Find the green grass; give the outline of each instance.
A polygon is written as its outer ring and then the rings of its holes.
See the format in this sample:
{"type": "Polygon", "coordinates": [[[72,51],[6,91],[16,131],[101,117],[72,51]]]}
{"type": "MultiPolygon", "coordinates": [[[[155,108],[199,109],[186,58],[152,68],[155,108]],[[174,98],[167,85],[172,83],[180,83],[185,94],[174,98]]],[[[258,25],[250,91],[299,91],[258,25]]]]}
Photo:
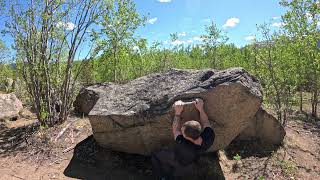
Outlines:
{"type": "Polygon", "coordinates": [[[237,161],[240,161],[241,160],[241,156],[238,154],[235,155],[237,156],[233,156],[233,159],[237,161]]]}
{"type": "Polygon", "coordinates": [[[295,163],[289,160],[278,160],[275,162],[275,166],[276,165],[281,168],[282,172],[285,176],[287,176],[291,178],[295,175],[298,169],[295,163]]]}

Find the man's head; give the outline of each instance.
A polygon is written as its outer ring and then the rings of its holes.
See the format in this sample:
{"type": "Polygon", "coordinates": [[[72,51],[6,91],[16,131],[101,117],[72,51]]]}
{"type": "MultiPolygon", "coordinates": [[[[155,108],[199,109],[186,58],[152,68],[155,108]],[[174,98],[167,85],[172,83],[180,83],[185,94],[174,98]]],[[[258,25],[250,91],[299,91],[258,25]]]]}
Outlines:
{"type": "Polygon", "coordinates": [[[192,138],[194,140],[198,139],[201,133],[201,126],[199,122],[198,121],[190,120],[192,121],[188,121],[183,124],[181,129],[182,131],[183,136],[186,137],[192,138]]]}

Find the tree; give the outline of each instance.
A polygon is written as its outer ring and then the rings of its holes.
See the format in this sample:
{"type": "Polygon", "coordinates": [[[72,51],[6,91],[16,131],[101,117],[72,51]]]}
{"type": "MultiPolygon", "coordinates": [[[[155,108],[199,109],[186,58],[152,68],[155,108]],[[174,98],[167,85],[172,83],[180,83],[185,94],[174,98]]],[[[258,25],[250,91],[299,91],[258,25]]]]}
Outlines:
{"type": "Polygon", "coordinates": [[[317,46],[317,43],[320,37],[319,30],[317,26],[320,21],[320,15],[319,0],[296,0],[290,1],[282,0],[280,4],[289,9],[282,18],[285,24],[284,29],[286,33],[291,40],[290,44],[294,45],[295,52],[295,56],[299,59],[296,64],[296,72],[299,76],[300,104],[300,111],[302,111],[302,91],[306,90],[312,93],[311,103],[312,107],[312,116],[317,118],[317,108],[319,96],[320,80],[320,65],[319,50],[317,46]]]}
{"type": "Polygon", "coordinates": [[[144,58],[145,53],[146,55],[147,49],[147,39],[146,39],[140,38],[142,39],[135,40],[135,45],[132,49],[131,56],[133,57],[131,61],[132,66],[133,68],[134,76],[133,78],[141,77],[141,76],[145,75],[145,71],[147,70],[149,65],[148,64],[148,63],[144,61],[149,60],[144,58]]]}
{"type": "MultiPolygon", "coordinates": [[[[15,41],[14,47],[17,52],[17,58],[21,65],[20,71],[25,83],[38,119],[43,126],[52,125],[63,122],[66,119],[71,107],[75,94],[77,77],[82,68],[80,67],[78,73],[72,73],[73,64],[79,52],[79,48],[88,39],[91,26],[99,20],[99,15],[103,12],[108,14],[108,9],[103,0],[81,0],[77,1],[69,0],[29,0],[24,3],[17,1],[8,1],[10,8],[7,12],[6,31],[15,41]]],[[[87,59],[91,59],[91,55],[90,50],[82,62],[85,63],[87,59]]]]}
{"type": "Polygon", "coordinates": [[[263,24],[258,27],[258,29],[261,33],[262,39],[256,42],[256,46],[255,50],[257,55],[256,62],[255,62],[258,69],[258,76],[264,88],[264,92],[268,98],[267,99],[274,107],[279,121],[284,125],[286,124],[288,112],[291,107],[293,99],[294,94],[296,89],[296,76],[294,76],[294,62],[293,64],[290,54],[290,47],[287,46],[288,41],[286,37],[282,35],[277,32],[272,32],[268,24],[263,24]]]}
{"type": "Polygon", "coordinates": [[[206,54],[209,59],[210,57],[211,63],[211,68],[219,68],[219,66],[221,67],[217,61],[217,47],[222,44],[226,43],[228,41],[228,37],[224,34],[222,30],[218,29],[214,22],[212,21],[210,25],[206,26],[205,27],[206,34],[202,35],[201,38],[203,41],[205,49],[206,54]]]}
{"type": "Polygon", "coordinates": [[[0,40],[0,64],[7,62],[10,57],[9,58],[9,53],[8,49],[3,41],[0,40]]]}
{"type": "Polygon", "coordinates": [[[11,62],[10,57],[11,59],[9,50],[6,46],[4,42],[0,40],[0,89],[3,91],[8,92],[12,90],[13,81],[14,75],[14,71],[10,63],[11,62]]]}
{"type": "MultiPolygon", "coordinates": [[[[126,49],[133,41],[134,37],[134,33],[138,27],[144,23],[146,19],[140,16],[137,11],[134,2],[131,0],[115,0],[110,3],[110,13],[103,13],[103,21],[99,24],[103,27],[100,32],[97,33],[103,36],[99,39],[99,43],[97,47],[97,51],[103,51],[104,55],[102,61],[108,61],[110,63],[104,62],[104,66],[108,66],[103,68],[106,70],[110,68],[109,66],[112,65],[112,70],[113,81],[118,81],[120,72],[119,64],[121,51],[127,51],[126,49]]],[[[102,80],[107,80],[106,78],[102,80]]]]}

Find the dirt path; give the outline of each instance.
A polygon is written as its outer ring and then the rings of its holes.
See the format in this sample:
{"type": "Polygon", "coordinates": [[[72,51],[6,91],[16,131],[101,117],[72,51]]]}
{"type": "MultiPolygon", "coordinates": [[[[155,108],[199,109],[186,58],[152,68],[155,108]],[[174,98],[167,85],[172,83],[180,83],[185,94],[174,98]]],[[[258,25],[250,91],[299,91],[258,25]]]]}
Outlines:
{"type": "MultiPolygon", "coordinates": [[[[151,165],[149,157],[115,152],[99,147],[96,143],[91,135],[91,129],[88,119],[84,119],[71,117],[68,121],[57,127],[44,130],[35,131],[38,126],[26,126],[26,123],[18,122],[15,124],[0,125],[0,179],[8,180],[13,179],[111,179],[123,180],[131,179],[148,180],[152,178],[151,165]],[[55,141],[56,137],[66,128],[65,132],[55,141]]],[[[252,144],[241,144],[242,150],[225,151],[226,157],[221,162],[226,179],[316,179],[320,179],[320,129],[311,124],[291,120],[286,128],[287,134],[285,141],[284,146],[274,151],[267,151],[266,148],[264,153],[248,154],[247,149],[257,152],[261,150],[253,148],[252,144]],[[234,154],[240,154],[242,157],[240,161],[233,160],[234,154]]],[[[212,159],[216,157],[208,157],[212,159]]]]}

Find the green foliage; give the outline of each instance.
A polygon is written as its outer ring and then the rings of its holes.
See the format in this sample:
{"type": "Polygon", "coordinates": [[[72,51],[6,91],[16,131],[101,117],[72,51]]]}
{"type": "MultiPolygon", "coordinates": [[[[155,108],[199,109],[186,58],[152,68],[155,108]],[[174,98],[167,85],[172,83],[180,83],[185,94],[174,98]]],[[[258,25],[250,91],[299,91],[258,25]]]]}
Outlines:
{"type": "MultiPolygon", "coordinates": [[[[29,94],[32,105],[36,113],[41,125],[53,125],[66,119],[71,108],[75,95],[74,91],[78,89],[77,79],[83,66],[77,65],[74,61],[80,53],[80,48],[84,42],[88,42],[92,38],[90,29],[94,23],[99,22],[102,12],[108,13],[108,6],[104,6],[110,1],[100,0],[78,0],[80,1],[68,0],[37,1],[29,0],[22,4],[17,0],[7,1],[7,7],[5,13],[5,33],[14,39],[14,48],[16,51],[16,62],[18,64],[18,73],[19,78],[23,79],[26,89],[29,94]],[[78,69],[73,68],[74,64],[78,69]]],[[[90,50],[85,58],[86,60],[92,58],[94,53],[90,50]]]]}
{"type": "Polygon", "coordinates": [[[40,117],[40,121],[44,121],[48,118],[49,114],[46,110],[42,109],[41,108],[40,117]]]}
{"type": "Polygon", "coordinates": [[[287,160],[278,160],[275,164],[281,168],[281,169],[284,174],[285,175],[291,177],[293,177],[297,171],[298,169],[294,162],[287,160]]]}
{"type": "Polygon", "coordinates": [[[0,91],[4,91],[8,92],[14,89],[12,86],[14,85],[9,82],[15,79],[15,71],[13,67],[9,64],[10,62],[10,55],[9,50],[6,46],[4,42],[0,40],[0,91]]]}
{"type": "Polygon", "coordinates": [[[128,59],[128,47],[135,45],[134,33],[137,28],[145,22],[146,18],[139,15],[136,9],[134,2],[131,0],[114,0],[114,2],[109,4],[109,13],[103,14],[103,19],[99,24],[104,27],[98,32],[97,41],[98,42],[97,46],[96,51],[103,51],[103,54],[95,64],[94,62],[94,67],[97,71],[97,76],[98,81],[106,81],[111,80],[109,77],[112,74],[112,81],[118,81],[119,79],[123,79],[123,69],[119,67],[127,67],[122,64],[128,65],[128,62],[123,62],[124,59],[128,59]]]}
{"type": "Polygon", "coordinates": [[[6,53],[8,50],[3,41],[0,40],[0,63],[4,63],[3,62],[6,58],[6,54],[8,53],[6,53]]]}
{"type": "Polygon", "coordinates": [[[41,124],[40,126],[40,130],[44,130],[48,128],[48,125],[44,124],[41,124]]]}
{"type": "Polygon", "coordinates": [[[241,161],[241,156],[239,154],[235,154],[237,155],[232,158],[237,161],[241,161]]]}
{"type": "MultiPolygon", "coordinates": [[[[305,90],[313,93],[311,100],[312,108],[312,116],[317,117],[317,109],[319,98],[320,78],[320,57],[319,59],[320,53],[319,48],[317,44],[320,39],[320,36],[318,24],[320,21],[320,8],[319,1],[309,0],[296,0],[290,1],[282,0],[280,4],[288,9],[288,10],[282,18],[285,25],[284,27],[285,33],[289,41],[287,45],[291,46],[291,57],[293,60],[292,65],[294,65],[294,69],[297,80],[297,86],[300,91],[305,90]]],[[[302,112],[302,101],[300,101],[300,109],[302,112]]]]}
{"type": "Polygon", "coordinates": [[[228,41],[228,37],[224,34],[222,30],[218,29],[213,20],[209,26],[205,26],[205,30],[206,34],[202,35],[201,38],[203,40],[204,46],[205,55],[210,59],[210,65],[208,65],[212,68],[223,68],[222,62],[218,60],[219,53],[217,50],[218,46],[224,44],[228,41]]]}
{"type": "MultiPolygon", "coordinates": [[[[212,22],[204,28],[204,33],[199,37],[200,43],[195,45],[188,45],[179,40],[178,32],[170,34],[170,41],[149,43],[142,37],[136,37],[135,33],[138,27],[144,25],[146,18],[138,13],[133,0],[85,0],[77,1],[67,0],[65,1],[51,1],[49,9],[56,5],[56,13],[52,14],[45,10],[43,1],[33,1],[36,5],[25,9],[13,4],[9,11],[10,21],[6,22],[7,33],[12,35],[15,40],[16,58],[18,73],[7,64],[0,64],[0,83],[8,77],[24,79],[33,104],[39,111],[38,118],[43,119],[53,116],[52,109],[60,100],[69,102],[62,104],[70,109],[74,93],[79,87],[98,82],[104,82],[109,81],[123,83],[151,73],[162,72],[171,68],[190,69],[203,69],[207,68],[222,69],[234,67],[242,67],[257,77],[262,84],[265,102],[274,109],[279,120],[285,125],[289,111],[293,105],[299,104],[302,106],[302,95],[302,91],[311,92],[312,113],[315,117],[320,91],[320,52],[317,46],[320,36],[317,24],[320,20],[319,3],[312,0],[296,0],[290,1],[282,0],[280,4],[288,10],[282,17],[283,27],[278,31],[272,31],[269,23],[258,26],[258,39],[243,47],[238,47],[228,41],[226,33],[212,22]],[[90,23],[82,27],[89,27],[93,24],[102,28],[84,29],[77,25],[73,31],[65,30],[66,22],[70,20],[70,16],[78,13],[76,9],[81,9],[87,7],[93,15],[82,22],[90,23]],[[90,57],[82,61],[74,61],[78,46],[83,40],[81,36],[72,37],[77,27],[94,50],[89,53],[90,57]],[[49,23],[54,28],[48,33],[41,31],[47,29],[49,23]],[[30,24],[37,24],[34,28],[30,30],[30,24]],[[71,42],[75,42],[74,49],[70,47],[71,42]],[[45,102],[48,108],[41,109],[45,102]],[[27,33],[29,38],[24,37],[27,33]]],[[[0,60],[7,59],[8,55],[1,57],[7,49],[0,40],[0,60]]],[[[242,158],[238,154],[236,158],[242,158]]]]}
{"type": "Polygon", "coordinates": [[[0,65],[0,91],[2,91],[8,93],[13,92],[15,89],[15,78],[14,80],[15,71],[8,65],[0,65]]]}

